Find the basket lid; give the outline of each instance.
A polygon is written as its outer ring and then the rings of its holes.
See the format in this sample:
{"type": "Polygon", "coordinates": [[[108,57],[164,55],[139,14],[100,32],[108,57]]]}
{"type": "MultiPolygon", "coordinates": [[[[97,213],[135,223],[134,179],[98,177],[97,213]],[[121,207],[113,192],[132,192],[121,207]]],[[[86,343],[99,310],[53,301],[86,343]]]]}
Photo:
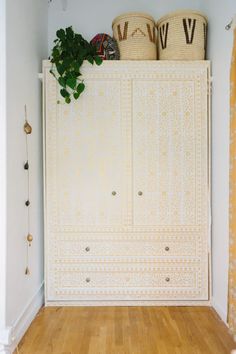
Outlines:
{"type": "Polygon", "coordinates": [[[147,19],[150,20],[155,23],[155,22],[154,18],[150,15],[146,13],[136,12],[128,12],[130,13],[125,13],[118,16],[114,19],[112,23],[112,28],[114,25],[114,24],[122,19],[126,18],[135,17],[142,17],[147,19]]]}
{"type": "Polygon", "coordinates": [[[179,10],[177,11],[171,12],[160,18],[156,23],[156,24],[158,27],[160,23],[168,19],[168,18],[183,15],[197,15],[203,17],[208,23],[208,19],[206,15],[199,11],[195,10],[179,10]]]}

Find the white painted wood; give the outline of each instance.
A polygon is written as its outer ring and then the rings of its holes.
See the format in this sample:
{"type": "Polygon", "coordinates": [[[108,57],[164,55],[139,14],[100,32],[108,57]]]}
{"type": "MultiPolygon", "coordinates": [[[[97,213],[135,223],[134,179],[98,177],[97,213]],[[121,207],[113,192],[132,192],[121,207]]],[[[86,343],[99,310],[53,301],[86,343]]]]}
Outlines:
{"type": "Polygon", "coordinates": [[[209,63],[205,61],[187,62],[132,62],[126,61],[106,62],[100,67],[84,66],[83,72],[86,84],[86,91],[77,102],[66,105],[60,96],[58,85],[49,71],[51,64],[46,61],[43,69],[45,120],[45,242],[46,304],[62,302],[66,304],[95,301],[109,302],[136,301],[168,303],[209,301],[209,273],[208,267],[209,213],[209,143],[208,139],[209,91],[209,63]]]}

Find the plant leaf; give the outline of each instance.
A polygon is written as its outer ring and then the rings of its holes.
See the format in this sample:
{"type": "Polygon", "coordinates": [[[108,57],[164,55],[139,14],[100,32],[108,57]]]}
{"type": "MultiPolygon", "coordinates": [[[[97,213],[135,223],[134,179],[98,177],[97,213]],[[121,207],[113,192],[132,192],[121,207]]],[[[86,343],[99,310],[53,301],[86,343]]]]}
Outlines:
{"type": "Polygon", "coordinates": [[[59,84],[63,87],[65,88],[66,86],[66,82],[64,78],[63,77],[59,77],[58,80],[59,84]]]}
{"type": "Polygon", "coordinates": [[[77,87],[77,92],[80,94],[84,91],[85,87],[84,83],[79,83],[79,85],[77,87]]]}
{"type": "Polygon", "coordinates": [[[61,29],[57,31],[56,34],[59,39],[63,40],[65,37],[65,31],[62,29],[61,29]]]}
{"type": "Polygon", "coordinates": [[[75,91],[73,95],[76,100],[79,98],[80,94],[81,93],[76,92],[75,91]]]}
{"type": "Polygon", "coordinates": [[[68,38],[72,39],[74,36],[74,32],[71,26],[67,28],[66,29],[66,34],[68,38]]]}
{"type": "Polygon", "coordinates": [[[59,50],[55,47],[54,46],[52,53],[52,54],[54,58],[58,58],[60,54],[59,50]]]}
{"type": "Polygon", "coordinates": [[[65,98],[70,96],[69,92],[65,89],[61,89],[60,92],[63,98],[64,97],[65,98]]]}
{"type": "Polygon", "coordinates": [[[94,57],[95,62],[97,65],[101,65],[103,61],[101,57],[97,56],[94,57]]]}
{"type": "Polygon", "coordinates": [[[90,54],[89,56],[88,54],[87,59],[90,64],[93,64],[94,62],[94,60],[92,56],[90,54]]]}
{"type": "Polygon", "coordinates": [[[61,77],[63,75],[66,69],[62,64],[56,64],[56,66],[57,70],[61,77]]]}
{"type": "Polygon", "coordinates": [[[69,96],[68,95],[65,99],[65,101],[68,105],[71,101],[71,100],[69,96]]]}
{"type": "Polygon", "coordinates": [[[73,66],[75,71],[80,72],[81,64],[81,63],[77,61],[76,63],[75,61],[73,66]]]}
{"type": "Polygon", "coordinates": [[[77,78],[72,77],[70,79],[69,77],[66,81],[66,85],[70,87],[71,89],[75,89],[77,80],[75,79],[77,78]]]}

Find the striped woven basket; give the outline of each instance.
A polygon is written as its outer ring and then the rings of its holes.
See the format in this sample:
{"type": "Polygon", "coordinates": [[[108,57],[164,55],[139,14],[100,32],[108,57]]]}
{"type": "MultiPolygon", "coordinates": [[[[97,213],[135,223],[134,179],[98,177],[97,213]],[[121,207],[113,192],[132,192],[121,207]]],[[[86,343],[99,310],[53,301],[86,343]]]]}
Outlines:
{"type": "Polygon", "coordinates": [[[206,55],[207,31],[207,18],[199,12],[187,10],[189,11],[180,11],[169,14],[163,17],[157,22],[158,36],[158,45],[159,59],[164,60],[204,60],[206,55]]]}
{"type": "Polygon", "coordinates": [[[120,55],[120,60],[154,60],[157,58],[156,37],[156,32],[155,23],[154,19],[150,16],[146,14],[142,13],[128,13],[119,16],[115,18],[112,24],[113,31],[113,35],[117,42],[119,47],[120,55]]]}

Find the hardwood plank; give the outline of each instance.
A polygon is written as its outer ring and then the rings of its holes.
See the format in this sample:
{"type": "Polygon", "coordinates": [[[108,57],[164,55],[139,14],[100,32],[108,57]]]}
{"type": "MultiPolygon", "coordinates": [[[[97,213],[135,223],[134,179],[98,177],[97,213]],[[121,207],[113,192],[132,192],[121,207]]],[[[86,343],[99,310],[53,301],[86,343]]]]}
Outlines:
{"type": "Polygon", "coordinates": [[[228,354],[236,346],[225,325],[219,318],[212,308],[202,307],[50,307],[41,309],[20,343],[18,349],[20,354],[228,354]]]}

